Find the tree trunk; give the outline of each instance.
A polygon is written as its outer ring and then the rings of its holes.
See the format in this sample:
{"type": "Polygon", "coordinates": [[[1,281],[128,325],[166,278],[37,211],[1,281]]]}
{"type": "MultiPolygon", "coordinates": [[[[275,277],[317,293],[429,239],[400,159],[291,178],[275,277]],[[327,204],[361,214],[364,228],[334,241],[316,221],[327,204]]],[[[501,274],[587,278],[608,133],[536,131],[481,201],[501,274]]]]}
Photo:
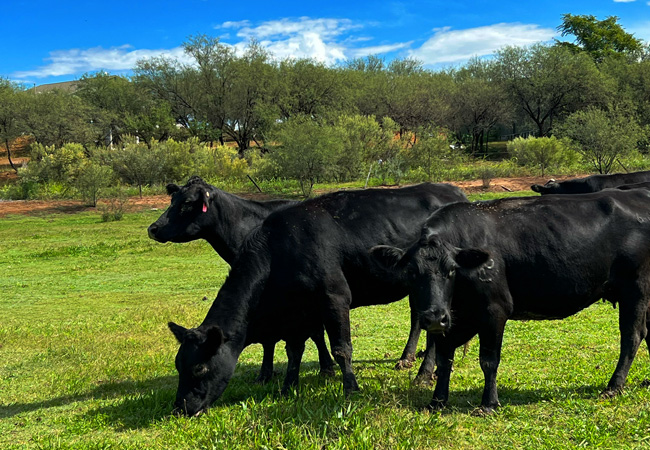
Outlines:
{"type": "Polygon", "coordinates": [[[15,165],[12,160],[11,153],[10,144],[8,139],[5,139],[5,144],[7,151],[8,159],[9,163],[13,170],[17,173],[18,171],[17,167],[15,165]]]}

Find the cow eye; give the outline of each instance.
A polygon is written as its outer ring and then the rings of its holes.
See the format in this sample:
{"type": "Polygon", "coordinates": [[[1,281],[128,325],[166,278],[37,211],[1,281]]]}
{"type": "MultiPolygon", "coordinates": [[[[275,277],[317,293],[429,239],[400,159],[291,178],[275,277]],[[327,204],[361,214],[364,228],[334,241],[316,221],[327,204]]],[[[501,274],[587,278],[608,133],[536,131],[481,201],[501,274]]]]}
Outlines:
{"type": "Polygon", "coordinates": [[[192,371],[193,376],[198,378],[202,377],[207,374],[209,370],[207,366],[205,365],[198,365],[193,368],[192,371]]]}
{"type": "Polygon", "coordinates": [[[455,275],[456,271],[455,269],[451,269],[448,274],[448,278],[452,278],[455,275]]]}

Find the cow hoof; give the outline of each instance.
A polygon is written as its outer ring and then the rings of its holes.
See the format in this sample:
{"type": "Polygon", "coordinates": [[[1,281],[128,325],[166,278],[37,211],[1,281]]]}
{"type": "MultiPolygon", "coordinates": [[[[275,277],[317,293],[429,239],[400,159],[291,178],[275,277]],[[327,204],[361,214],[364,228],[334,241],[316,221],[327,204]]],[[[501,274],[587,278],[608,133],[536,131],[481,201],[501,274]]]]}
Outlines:
{"type": "Polygon", "coordinates": [[[394,368],[396,370],[404,370],[412,368],[414,364],[413,360],[409,359],[400,359],[396,364],[394,368]]]}
{"type": "Polygon", "coordinates": [[[441,400],[432,400],[432,402],[427,406],[427,410],[431,411],[432,412],[437,412],[441,411],[445,408],[446,404],[447,403],[441,400]]]}
{"type": "Polygon", "coordinates": [[[472,411],[471,415],[475,417],[488,417],[494,415],[496,412],[496,408],[484,406],[480,406],[472,411]]]}
{"type": "Polygon", "coordinates": [[[621,389],[616,389],[606,388],[600,395],[601,398],[606,399],[610,399],[616,397],[617,395],[621,393],[621,389]]]}
{"type": "Polygon", "coordinates": [[[335,371],[334,366],[329,366],[331,367],[321,368],[319,374],[322,377],[327,377],[327,378],[336,376],[335,375],[335,371]]]}
{"type": "Polygon", "coordinates": [[[272,376],[272,374],[264,374],[260,373],[260,375],[256,378],[255,383],[261,385],[263,385],[267,383],[271,380],[272,376]]]}
{"type": "Polygon", "coordinates": [[[646,379],[642,381],[641,384],[642,387],[650,387],[650,380],[648,379],[646,379]]]}
{"type": "Polygon", "coordinates": [[[418,386],[427,387],[433,385],[436,378],[435,374],[431,373],[426,373],[428,374],[418,374],[414,379],[412,382],[413,385],[418,386]]]}

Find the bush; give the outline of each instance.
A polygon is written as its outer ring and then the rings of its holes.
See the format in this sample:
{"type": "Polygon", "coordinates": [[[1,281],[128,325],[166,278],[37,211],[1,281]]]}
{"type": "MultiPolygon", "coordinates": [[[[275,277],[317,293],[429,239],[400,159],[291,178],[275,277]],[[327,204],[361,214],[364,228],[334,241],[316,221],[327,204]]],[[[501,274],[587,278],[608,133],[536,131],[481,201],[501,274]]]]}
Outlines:
{"type": "Polygon", "coordinates": [[[120,187],[115,187],[106,191],[106,195],[105,204],[100,205],[98,209],[101,212],[102,222],[120,221],[123,217],[125,207],[128,202],[128,196],[126,191],[120,187]]]}
{"type": "Polygon", "coordinates": [[[568,141],[559,139],[555,137],[541,137],[537,138],[532,136],[527,138],[518,137],[508,143],[507,148],[510,155],[516,159],[517,163],[523,166],[538,167],[541,171],[541,175],[544,176],[547,169],[552,168],[557,168],[564,164],[571,164],[576,158],[576,153],[569,145],[568,141]]]}
{"type": "Polygon", "coordinates": [[[95,207],[101,192],[113,183],[114,173],[111,167],[100,164],[94,161],[86,161],[78,170],[75,184],[83,199],[86,204],[95,207]]]}
{"type": "Polygon", "coordinates": [[[47,146],[37,143],[33,143],[30,148],[30,160],[26,167],[18,171],[21,178],[39,183],[56,182],[70,184],[75,177],[76,173],[80,166],[87,158],[86,154],[82,145],[73,143],[64,145],[61,147],[47,146]]]}
{"type": "Polygon", "coordinates": [[[275,139],[283,144],[276,147],[270,156],[277,165],[280,177],[298,179],[304,196],[309,197],[316,181],[332,177],[338,169],[336,162],[338,161],[343,150],[343,142],[333,126],[322,125],[307,117],[298,117],[281,124],[276,133],[275,139]]]}

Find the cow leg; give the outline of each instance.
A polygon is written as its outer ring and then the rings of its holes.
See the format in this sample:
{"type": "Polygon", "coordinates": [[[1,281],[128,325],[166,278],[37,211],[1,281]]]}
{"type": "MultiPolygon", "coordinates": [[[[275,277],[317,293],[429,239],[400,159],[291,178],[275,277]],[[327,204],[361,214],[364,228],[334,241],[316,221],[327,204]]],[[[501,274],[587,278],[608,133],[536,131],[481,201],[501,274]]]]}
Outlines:
{"type": "Polygon", "coordinates": [[[456,347],[452,344],[448,338],[441,337],[435,339],[435,343],[427,349],[427,354],[431,349],[431,353],[435,353],[435,357],[437,368],[436,372],[437,378],[433,396],[428,408],[435,411],[443,409],[447,403],[449,395],[449,390],[450,378],[452,370],[455,350],[456,347]]]}
{"type": "Polygon", "coordinates": [[[646,314],[648,306],[647,300],[639,286],[635,286],[631,295],[627,296],[621,296],[622,300],[619,303],[619,329],[621,334],[620,349],[620,357],[616,368],[605,390],[601,395],[605,397],[611,397],[620,392],[623,388],[632,363],[638,350],[640,343],[646,336],[647,331],[646,324],[646,314]]]}
{"type": "Polygon", "coordinates": [[[293,340],[286,342],[286,350],[288,361],[286,374],[281,391],[281,395],[287,395],[291,390],[293,388],[298,386],[300,366],[305,347],[305,340],[293,340]]]}
{"type": "Polygon", "coordinates": [[[416,359],[415,353],[421,332],[421,328],[418,315],[415,307],[412,303],[412,301],[409,296],[410,312],[410,328],[409,337],[406,345],[400,358],[395,366],[395,370],[407,369],[412,367],[416,359]]]}
{"type": "Polygon", "coordinates": [[[431,333],[427,332],[426,339],[427,345],[424,356],[424,359],[414,380],[414,384],[423,385],[431,384],[434,378],[435,360],[436,357],[434,335],[431,333]]]}
{"type": "Polygon", "coordinates": [[[272,378],[273,372],[274,352],[275,346],[275,342],[266,342],[262,343],[263,347],[263,359],[261,367],[260,372],[256,381],[257,383],[264,384],[268,382],[272,378]]]}
{"type": "Polygon", "coordinates": [[[501,353],[503,336],[506,320],[504,319],[496,321],[485,329],[479,332],[480,347],[479,356],[480,366],[484,374],[484,389],[481,404],[480,413],[485,414],[492,414],[499,405],[496,380],[501,353]]]}
{"type": "Polygon", "coordinates": [[[335,376],[334,367],[334,362],[331,357],[329,351],[325,342],[324,334],[324,330],[321,326],[318,331],[314,332],[311,336],[312,341],[314,342],[317,348],[319,357],[320,371],[321,376],[335,376]]]}
{"type": "Polygon", "coordinates": [[[332,353],[342,372],[344,392],[348,395],[360,389],[352,369],[352,349],[349,314],[351,301],[349,289],[346,281],[342,275],[340,279],[332,280],[331,286],[335,286],[336,292],[328,292],[323,307],[323,322],[329,337],[332,353]],[[346,292],[341,293],[342,287],[346,292]]]}

